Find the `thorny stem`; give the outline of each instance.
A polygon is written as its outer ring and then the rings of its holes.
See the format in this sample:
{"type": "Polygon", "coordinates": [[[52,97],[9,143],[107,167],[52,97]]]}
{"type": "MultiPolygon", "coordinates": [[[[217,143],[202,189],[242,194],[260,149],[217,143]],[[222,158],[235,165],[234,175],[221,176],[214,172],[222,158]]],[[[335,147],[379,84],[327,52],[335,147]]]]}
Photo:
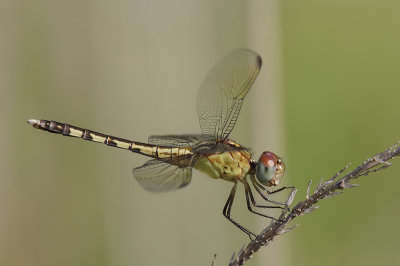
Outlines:
{"type": "MultiPolygon", "coordinates": [[[[297,226],[288,226],[289,222],[290,222],[297,217],[311,212],[317,208],[315,205],[321,199],[332,197],[343,192],[343,188],[349,188],[358,186],[350,183],[351,180],[359,177],[367,175],[372,172],[376,172],[388,168],[392,164],[386,161],[400,155],[400,141],[386,150],[368,159],[349,173],[338,179],[349,166],[349,164],[330,179],[323,183],[321,182],[317,187],[312,195],[308,195],[309,191],[310,181],[307,191],[306,200],[298,203],[293,207],[291,211],[287,210],[283,210],[279,218],[279,221],[272,221],[270,225],[263,230],[258,236],[245,247],[240,250],[237,255],[233,254],[230,264],[230,266],[242,265],[251,258],[253,254],[259,250],[263,245],[267,245],[275,236],[283,234],[297,226]]],[[[292,201],[294,194],[287,199],[287,201],[292,201]]]]}

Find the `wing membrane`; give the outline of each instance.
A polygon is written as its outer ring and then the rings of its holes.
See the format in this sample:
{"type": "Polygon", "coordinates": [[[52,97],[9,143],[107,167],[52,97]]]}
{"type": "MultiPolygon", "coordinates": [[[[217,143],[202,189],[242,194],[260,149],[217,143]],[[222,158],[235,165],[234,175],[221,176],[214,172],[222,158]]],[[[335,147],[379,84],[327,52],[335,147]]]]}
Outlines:
{"type": "Polygon", "coordinates": [[[151,144],[160,146],[175,147],[183,148],[186,147],[196,147],[200,145],[213,144],[211,143],[215,144],[215,137],[212,135],[207,135],[197,134],[195,135],[153,135],[148,138],[148,143],[151,144]]]}
{"type": "Polygon", "coordinates": [[[184,168],[174,165],[158,160],[149,160],[142,166],[133,169],[133,173],[135,177],[141,186],[147,190],[154,192],[160,192],[167,191],[180,188],[185,186],[190,183],[191,178],[191,174],[192,168],[188,167],[184,168]]]}
{"type": "Polygon", "coordinates": [[[206,135],[211,135],[215,136],[215,140],[219,142],[227,138],[232,130],[235,124],[240,111],[243,100],[256,78],[261,67],[261,57],[256,53],[250,50],[241,49],[233,52],[224,57],[208,74],[199,91],[197,99],[197,108],[200,125],[202,133],[206,135]]]}
{"type": "MultiPolygon", "coordinates": [[[[154,136],[149,137],[148,143],[166,147],[179,147],[177,148],[189,147],[193,148],[193,152],[198,155],[204,152],[217,152],[226,148],[221,142],[227,138],[232,130],[235,124],[240,111],[243,100],[256,78],[261,66],[261,59],[259,55],[252,51],[248,50],[238,50],[229,54],[220,61],[209,73],[200,88],[197,99],[197,109],[202,135],[176,135],[154,136]]],[[[133,173],[141,186],[149,191],[158,192],[171,190],[180,188],[190,183],[192,169],[190,166],[196,157],[186,157],[184,158],[170,158],[170,161],[156,160],[149,160],[142,166],[133,169],[133,173]]]]}

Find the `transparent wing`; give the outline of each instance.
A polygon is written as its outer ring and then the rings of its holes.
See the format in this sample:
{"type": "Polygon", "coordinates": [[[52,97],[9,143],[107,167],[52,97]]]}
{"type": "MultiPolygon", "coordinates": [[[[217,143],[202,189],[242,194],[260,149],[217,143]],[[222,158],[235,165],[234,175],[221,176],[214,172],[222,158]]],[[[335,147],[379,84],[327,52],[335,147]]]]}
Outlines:
{"type": "Polygon", "coordinates": [[[195,135],[154,135],[149,137],[148,139],[148,143],[151,144],[160,146],[175,147],[181,148],[186,147],[195,147],[203,145],[210,145],[215,144],[215,139],[214,135],[207,135],[197,134],[195,135]]]}
{"type": "Polygon", "coordinates": [[[247,148],[240,146],[229,145],[225,143],[220,142],[216,144],[215,136],[211,135],[203,135],[156,135],[150,136],[148,142],[154,145],[170,147],[176,147],[183,148],[190,147],[192,152],[194,155],[187,157],[172,158],[164,161],[173,164],[177,164],[190,167],[194,164],[201,154],[220,153],[227,151],[248,150],[247,148]]]}
{"type": "Polygon", "coordinates": [[[189,167],[183,168],[158,160],[149,160],[142,166],[133,169],[133,174],[141,186],[147,190],[154,192],[160,192],[167,191],[180,188],[185,186],[190,183],[192,169],[189,167]]]}
{"type": "Polygon", "coordinates": [[[261,67],[261,57],[256,53],[250,50],[241,49],[233,52],[224,57],[208,74],[205,80],[199,90],[197,98],[197,108],[200,125],[202,133],[206,135],[211,135],[215,136],[215,140],[219,142],[227,138],[232,130],[235,124],[240,111],[243,100],[256,78],[261,67]]]}

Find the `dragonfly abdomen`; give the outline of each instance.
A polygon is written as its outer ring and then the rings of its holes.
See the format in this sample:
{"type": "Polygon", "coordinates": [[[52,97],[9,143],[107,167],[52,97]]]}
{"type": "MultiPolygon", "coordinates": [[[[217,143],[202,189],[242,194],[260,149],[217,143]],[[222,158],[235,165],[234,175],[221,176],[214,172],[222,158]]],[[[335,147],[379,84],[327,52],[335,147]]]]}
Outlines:
{"type": "Polygon", "coordinates": [[[190,148],[166,147],[143,143],[112,136],[86,129],[55,121],[31,119],[27,122],[35,128],[50,132],[50,133],[61,134],[65,136],[81,138],[85,140],[105,144],[109,146],[129,150],[133,152],[158,159],[171,158],[179,156],[192,154],[190,148]]]}

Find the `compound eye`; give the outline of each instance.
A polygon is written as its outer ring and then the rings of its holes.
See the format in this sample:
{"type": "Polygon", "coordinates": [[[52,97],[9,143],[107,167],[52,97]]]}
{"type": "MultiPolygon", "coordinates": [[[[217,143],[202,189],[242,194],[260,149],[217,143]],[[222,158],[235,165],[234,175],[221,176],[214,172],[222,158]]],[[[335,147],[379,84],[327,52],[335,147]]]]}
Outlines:
{"type": "Polygon", "coordinates": [[[271,181],[275,174],[276,173],[278,157],[273,153],[271,152],[264,152],[260,157],[258,163],[256,171],[256,177],[259,182],[264,185],[269,186],[271,185],[269,181],[271,181]]]}
{"type": "Polygon", "coordinates": [[[275,167],[277,164],[278,158],[274,153],[270,152],[263,152],[259,159],[265,167],[275,167]]]}

